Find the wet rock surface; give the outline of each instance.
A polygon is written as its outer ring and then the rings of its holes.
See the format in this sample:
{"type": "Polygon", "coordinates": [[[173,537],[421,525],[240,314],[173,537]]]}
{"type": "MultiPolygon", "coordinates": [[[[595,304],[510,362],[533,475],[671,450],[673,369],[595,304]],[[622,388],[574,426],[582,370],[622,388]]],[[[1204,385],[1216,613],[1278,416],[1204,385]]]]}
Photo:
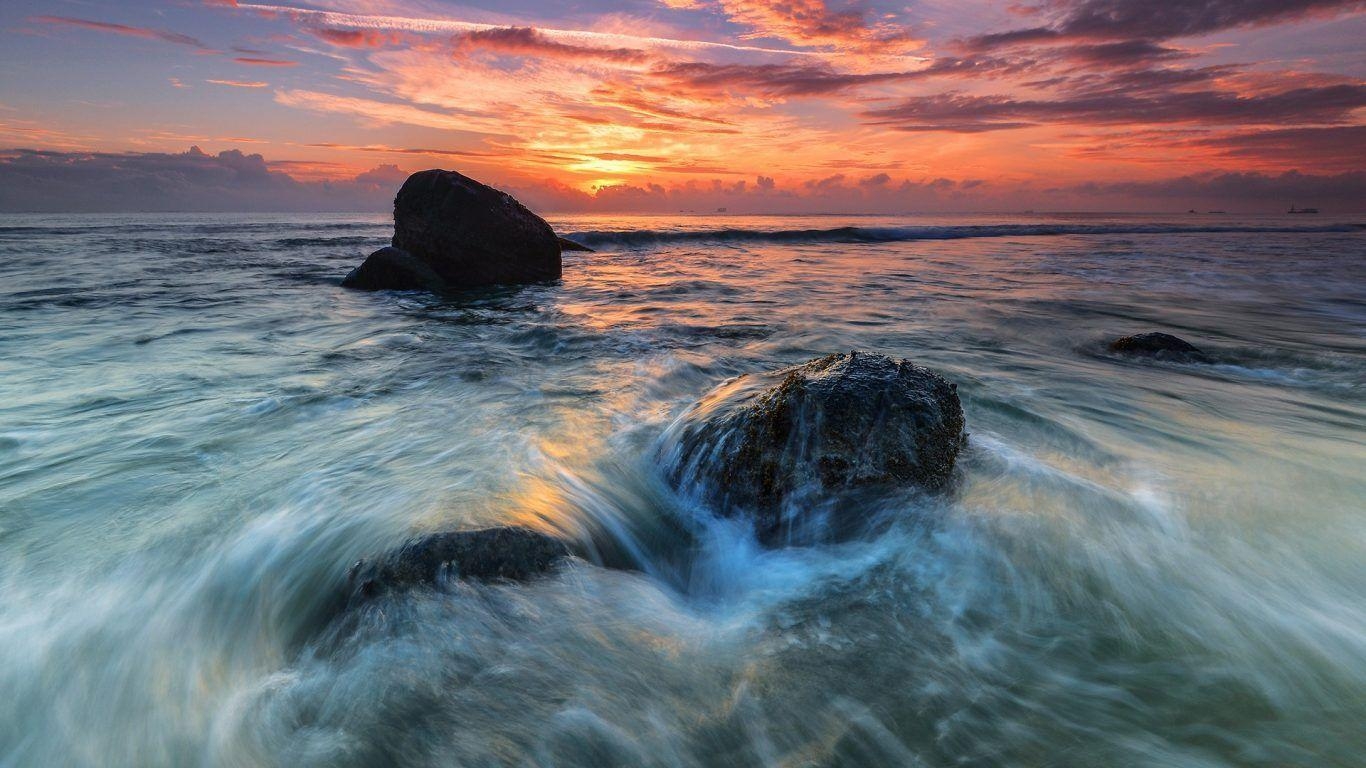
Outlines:
{"type": "Polygon", "coordinates": [[[1209,362],[1210,358],[1201,350],[1183,339],[1173,335],[1159,332],[1148,332],[1122,337],[1111,342],[1108,347],[1110,351],[1135,356],[1141,356],[1185,362],[1209,362]]]}
{"type": "Polygon", "coordinates": [[[428,170],[411,175],[395,198],[393,246],[407,251],[430,266],[451,287],[459,288],[541,282],[561,277],[561,242],[546,222],[509,195],[451,170],[428,170]]]}
{"type": "Polygon", "coordinates": [[[393,245],[375,252],[342,280],[342,287],[366,290],[422,290],[441,292],[477,287],[544,282],[560,278],[562,270],[561,250],[592,250],[557,237],[546,222],[507,194],[455,172],[437,169],[412,174],[400,189],[395,199],[393,245]]]}
{"type": "Polygon", "coordinates": [[[438,584],[443,580],[456,579],[525,581],[550,570],[571,554],[563,541],[545,534],[522,527],[498,527],[478,530],[437,533],[412,540],[396,550],[373,560],[362,560],[353,567],[350,578],[353,597],[363,599],[386,591],[438,584]]]}
{"type": "MultiPolygon", "coordinates": [[[[963,413],[955,385],[925,367],[879,354],[852,352],[831,355],[772,373],[744,376],[718,387],[685,416],[678,428],[670,475],[675,484],[697,494],[723,516],[747,515],[753,517],[760,539],[770,543],[787,538],[808,511],[841,492],[887,487],[914,487],[934,491],[948,485],[958,454],[965,442],[963,413]]],[[[834,521],[839,528],[850,521],[834,521]]]]}
{"type": "Polygon", "coordinates": [[[447,288],[446,282],[430,266],[403,250],[390,246],[377,250],[343,279],[341,286],[361,290],[426,290],[439,292],[447,288]]]}

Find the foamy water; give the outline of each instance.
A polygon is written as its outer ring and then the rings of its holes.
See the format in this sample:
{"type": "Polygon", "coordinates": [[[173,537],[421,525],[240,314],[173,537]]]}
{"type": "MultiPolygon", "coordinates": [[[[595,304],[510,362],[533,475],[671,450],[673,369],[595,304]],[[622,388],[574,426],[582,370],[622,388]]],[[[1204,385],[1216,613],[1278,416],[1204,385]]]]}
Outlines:
{"type": "Polygon", "coordinates": [[[567,254],[563,283],[449,296],[341,291],[338,280],[390,233],[387,216],[0,216],[0,692],[0,765],[865,766],[1359,766],[1366,751],[1366,246],[1362,220],[1342,217],[607,217],[551,219],[600,253],[567,254]],[[764,550],[741,521],[718,520],[665,483],[668,425],[724,379],[851,348],[909,357],[958,382],[971,435],[954,492],[935,499],[891,495],[869,505],[869,535],[805,549],[764,550]],[[328,622],[350,565],[419,533],[501,523],[531,524],[573,539],[589,557],[531,584],[462,584],[377,600],[351,622],[328,622]],[[1106,339],[1149,329],[1179,334],[1208,351],[1214,364],[1141,363],[1104,352],[1106,339]]]}

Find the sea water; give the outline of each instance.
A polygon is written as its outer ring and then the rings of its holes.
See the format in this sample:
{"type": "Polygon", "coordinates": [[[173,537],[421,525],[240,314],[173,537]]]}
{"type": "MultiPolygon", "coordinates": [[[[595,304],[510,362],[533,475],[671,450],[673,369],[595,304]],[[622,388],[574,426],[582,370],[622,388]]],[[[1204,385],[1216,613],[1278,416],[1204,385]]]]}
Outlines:
{"type": "Polygon", "coordinates": [[[1366,758],[1366,224],[1341,216],[555,217],[552,225],[598,251],[567,254],[562,282],[449,295],[341,290],[339,279],[391,233],[387,215],[165,215],[0,217],[0,766],[1361,766],[1366,758]],[[729,378],[854,348],[913,359],[957,382],[971,435],[949,494],[888,499],[868,535],[811,547],[764,549],[742,520],[719,519],[666,484],[667,427],[699,397],[729,378]],[[583,558],[529,583],[458,583],[386,596],[341,623],[329,619],[350,565],[425,532],[524,524],[571,539],[583,558]],[[1207,351],[1211,364],[1134,360],[1107,352],[1108,339],[1151,329],[1177,334],[1207,351]]]}

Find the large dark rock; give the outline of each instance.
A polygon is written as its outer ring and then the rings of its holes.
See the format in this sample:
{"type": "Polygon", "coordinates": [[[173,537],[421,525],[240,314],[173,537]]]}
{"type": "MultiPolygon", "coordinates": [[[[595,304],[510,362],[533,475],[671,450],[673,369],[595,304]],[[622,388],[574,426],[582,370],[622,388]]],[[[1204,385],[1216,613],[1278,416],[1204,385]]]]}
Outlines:
{"type": "Polygon", "coordinates": [[[392,243],[428,264],[452,288],[549,281],[561,277],[561,244],[548,224],[509,195],[453,171],[429,170],[413,174],[401,187],[394,202],[395,232],[392,243]]]}
{"type": "Polygon", "coordinates": [[[392,247],[385,247],[373,253],[360,265],[351,271],[342,281],[343,287],[365,290],[418,290],[441,291],[447,288],[446,283],[430,266],[403,250],[392,247]]]}
{"type": "Polygon", "coordinates": [[[1130,355],[1152,357],[1183,362],[1209,362],[1210,358],[1201,350],[1183,339],[1169,334],[1158,332],[1151,332],[1121,337],[1108,345],[1111,351],[1130,355]]]}
{"type": "MultiPolygon", "coordinates": [[[[846,492],[900,486],[937,490],[948,485],[959,452],[965,441],[963,412],[955,386],[927,368],[879,354],[852,352],[832,355],[777,372],[739,377],[711,392],[675,428],[670,479],[705,499],[720,515],[752,515],[761,541],[801,540],[809,512],[820,507],[835,516],[856,514],[861,505],[824,503],[846,492]]],[[[844,528],[859,521],[835,519],[820,523],[827,528],[844,528]]]]}
{"type": "Polygon", "coordinates": [[[503,580],[525,580],[549,570],[570,554],[565,544],[554,537],[521,527],[500,527],[487,529],[433,534],[410,541],[397,550],[372,561],[362,560],[353,567],[350,578],[354,597],[367,598],[384,591],[438,583],[444,579],[503,580]]]}

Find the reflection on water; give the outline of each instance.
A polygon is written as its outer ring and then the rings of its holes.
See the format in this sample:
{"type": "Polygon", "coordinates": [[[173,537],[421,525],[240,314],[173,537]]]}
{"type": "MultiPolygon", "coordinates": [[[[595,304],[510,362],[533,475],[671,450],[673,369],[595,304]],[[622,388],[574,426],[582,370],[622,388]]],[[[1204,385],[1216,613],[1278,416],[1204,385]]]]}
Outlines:
{"type": "Polygon", "coordinates": [[[1357,765],[1366,748],[1366,533],[1360,513],[1366,494],[1366,230],[1353,221],[1298,232],[1285,220],[1219,221],[1221,231],[1188,232],[1162,219],[595,218],[554,221],[560,232],[590,233],[602,252],[568,255],[563,283],[450,297],[341,292],[338,278],[389,230],[384,217],[31,217],[0,218],[0,648],[0,765],[1061,765],[1357,765]],[[892,522],[862,540],[802,549],[761,550],[742,525],[691,506],[668,489],[655,458],[667,424],[724,378],[854,347],[915,358],[959,383],[972,436],[957,489],[945,499],[887,498],[876,511],[892,522]],[[514,521],[562,533],[586,556],[555,577],[525,585],[476,585],[384,598],[344,623],[327,621],[349,564],[419,532],[514,521]],[[1208,350],[1215,365],[1142,364],[1105,353],[1104,339],[1149,328],[1178,333],[1208,350]],[[989,238],[671,236],[677,232],[834,230],[849,225],[868,231],[995,228],[989,238]]]}

